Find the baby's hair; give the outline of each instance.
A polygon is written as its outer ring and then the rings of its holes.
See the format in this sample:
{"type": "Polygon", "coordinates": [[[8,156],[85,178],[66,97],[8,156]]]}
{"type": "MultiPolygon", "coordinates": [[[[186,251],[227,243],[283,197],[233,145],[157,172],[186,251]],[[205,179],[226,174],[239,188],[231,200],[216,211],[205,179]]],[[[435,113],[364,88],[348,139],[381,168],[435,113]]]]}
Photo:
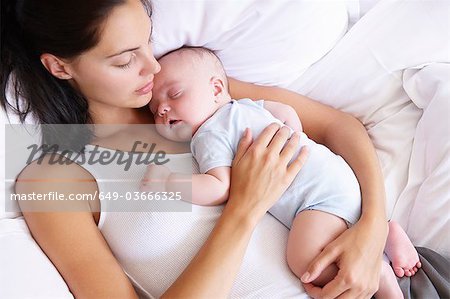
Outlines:
{"type": "Polygon", "coordinates": [[[181,48],[170,51],[158,59],[160,59],[173,54],[182,54],[185,52],[190,52],[197,55],[201,62],[209,61],[213,63],[214,68],[217,74],[222,80],[224,84],[224,88],[228,91],[228,83],[227,76],[222,63],[218,57],[212,50],[202,47],[190,47],[186,46],[181,48]]]}

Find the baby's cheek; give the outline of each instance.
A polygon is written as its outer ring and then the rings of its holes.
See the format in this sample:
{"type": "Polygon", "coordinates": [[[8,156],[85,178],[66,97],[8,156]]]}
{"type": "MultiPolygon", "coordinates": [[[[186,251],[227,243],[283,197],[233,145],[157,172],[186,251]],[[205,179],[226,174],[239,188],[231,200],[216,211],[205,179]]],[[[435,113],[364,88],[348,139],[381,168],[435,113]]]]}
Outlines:
{"type": "Polygon", "coordinates": [[[163,118],[157,115],[154,116],[155,124],[163,124],[163,118]]]}

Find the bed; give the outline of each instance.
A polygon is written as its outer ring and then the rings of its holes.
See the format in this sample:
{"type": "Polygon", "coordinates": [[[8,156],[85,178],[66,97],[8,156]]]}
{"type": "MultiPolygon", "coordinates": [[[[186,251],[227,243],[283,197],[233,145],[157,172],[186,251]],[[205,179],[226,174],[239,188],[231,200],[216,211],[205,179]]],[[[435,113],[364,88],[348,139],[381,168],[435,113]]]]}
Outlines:
{"type": "MultiPolygon", "coordinates": [[[[242,0],[238,1],[190,0],[154,0],[153,30],[154,52],[158,56],[184,45],[209,47],[220,57],[229,76],[258,84],[285,87],[352,114],[364,124],[375,145],[385,178],[388,218],[398,221],[406,231],[415,245],[427,247],[450,259],[450,175],[450,126],[449,122],[450,102],[450,3],[445,1],[378,1],[242,0]]],[[[194,207],[192,213],[156,213],[148,218],[155,230],[143,233],[141,246],[147,246],[149,253],[145,260],[137,260],[125,270],[142,298],[159,297],[181,272],[204,241],[223,209],[219,207],[194,207]]],[[[60,275],[30,235],[20,211],[1,208],[0,216],[0,298],[73,298],[60,275]]],[[[284,256],[288,230],[268,213],[257,228],[251,240],[241,268],[231,293],[232,298],[269,298],[307,297],[297,279],[288,269],[284,256]]],[[[14,178],[4,172],[8,152],[2,147],[0,151],[0,166],[3,183],[0,188],[0,205],[4,206],[12,190],[14,178]]],[[[119,262],[123,249],[114,241],[114,232],[103,232],[119,262]]],[[[2,124],[18,123],[14,116],[1,111],[2,124]]],[[[6,126],[2,126],[0,139],[4,140],[6,126]]],[[[18,172],[24,165],[17,165],[18,172]]]]}

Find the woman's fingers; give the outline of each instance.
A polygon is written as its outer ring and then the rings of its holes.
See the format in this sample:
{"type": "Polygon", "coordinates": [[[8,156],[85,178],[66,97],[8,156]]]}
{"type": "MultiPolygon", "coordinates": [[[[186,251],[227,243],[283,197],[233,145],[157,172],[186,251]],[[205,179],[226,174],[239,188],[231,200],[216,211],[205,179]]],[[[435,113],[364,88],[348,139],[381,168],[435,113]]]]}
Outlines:
{"type": "Polygon", "coordinates": [[[309,154],[309,149],[307,146],[303,146],[300,151],[299,155],[297,157],[288,167],[287,173],[289,177],[293,179],[298,173],[304,165],[306,162],[307,158],[309,154]]]}
{"type": "Polygon", "coordinates": [[[348,290],[336,298],[337,299],[366,299],[372,297],[370,296],[365,296],[361,293],[358,293],[351,290],[348,290]]]}
{"type": "Polygon", "coordinates": [[[277,132],[279,131],[281,126],[280,125],[276,123],[272,123],[264,129],[258,137],[253,143],[250,147],[257,148],[267,148],[277,132]]]}
{"type": "Polygon", "coordinates": [[[237,150],[235,157],[233,161],[233,164],[238,163],[242,158],[245,154],[252,143],[252,134],[250,129],[248,128],[246,128],[242,137],[239,142],[237,150]]]}
{"type": "MultiPolygon", "coordinates": [[[[340,269],[335,278],[328,283],[322,288],[315,288],[309,287],[312,293],[311,296],[319,298],[341,298],[355,298],[359,296],[363,289],[357,286],[358,278],[347,275],[340,269]]],[[[342,253],[331,243],[311,262],[306,273],[301,277],[302,283],[309,283],[313,281],[321,274],[323,270],[333,263],[337,263],[342,253]]]]}
{"type": "Polygon", "coordinates": [[[295,152],[296,153],[297,152],[300,138],[300,136],[298,132],[294,132],[290,137],[288,141],[282,149],[280,155],[280,157],[284,160],[286,165],[287,165],[292,158],[295,152]]]}
{"type": "Polygon", "coordinates": [[[289,138],[290,133],[290,129],[288,127],[284,126],[277,131],[277,132],[270,142],[267,149],[271,150],[274,155],[279,155],[281,152],[286,143],[289,138]]]}
{"type": "MultiPolygon", "coordinates": [[[[319,298],[336,298],[340,296],[344,296],[344,297],[353,290],[350,290],[351,286],[343,281],[339,275],[338,271],[338,275],[331,281],[321,289],[321,297],[319,298]]],[[[355,294],[353,294],[354,298],[356,298],[355,294]]]]}
{"type": "MultiPolygon", "coordinates": [[[[378,288],[380,274],[381,258],[379,243],[383,244],[383,241],[376,240],[372,234],[363,234],[360,232],[370,231],[374,222],[361,222],[361,220],[325,247],[321,254],[312,261],[308,270],[311,274],[306,281],[313,280],[329,263],[331,259],[339,268],[337,276],[320,290],[320,298],[369,298],[375,293],[378,288]]],[[[380,227],[379,239],[383,239],[383,229],[380,227]]]]}
{"type": "Polygon", "coordinates": [[[332,298],[347,299],[359,298],[363,296],[360,291],[356,289],[351,289],[351,285],[344,283],[343,279],[338,274],[335,278],[322,288],[315,286],[311,283],[303,284],[305,290],[311,298],[330,299],[332,298]]]}
{"type": "Polygon", "coordinates": [[[323,299],[329,299],[340,298],[345,295],[348,291],[348,287],[339,284],[333,280],[332,280],[323,288],[317,287],[310,283],[311,284],[304,284],[305,290],[311,298],[323,299]],[[326,289],[329,285],[333,287],[333,289],[327,289],[329,290],[326,289]]]}
{"type": "Polygon", "coordinates": [[[337,248],[329,249],[332,247],[328,246],[318,255],[314,258],[310,264],[306,272],[302,275],[301,280],[304,283],[309,283],[313,281],[330,265],[336,261],[339,255],[339,251],[335,249],[337,248]]]}
{"type": "MultiPolygon", "coordinates": [[[[305,153],[290,167],[287,165],[289,161],[296,152],[293,146],[289,146],[283,149],[284,145],[289,137],[289,132],[288,128],[281,130],[279,124],[271,124],[257,137],[249,147],[251,141],[251,137],[243,137],[239,145],[232,167],[230,194],[227,206],[239,206],[239,208],[245,210],[247,205],[247,214],[252,218],[257,219],[264,215],[268,210],[288,187],[300,169],[304,162],[305,158],[305,153]]],[[[293,143],[299,143],[294,138],[293,143]]]]}
{"type": "Polygon", "coordinates": [[[321,294],[322,288],[315,286],[311,283],[306,283],[308,284],[303,284],[303,286],[307,294],[311,297],[315,299],[321,298],[321,294]]]}

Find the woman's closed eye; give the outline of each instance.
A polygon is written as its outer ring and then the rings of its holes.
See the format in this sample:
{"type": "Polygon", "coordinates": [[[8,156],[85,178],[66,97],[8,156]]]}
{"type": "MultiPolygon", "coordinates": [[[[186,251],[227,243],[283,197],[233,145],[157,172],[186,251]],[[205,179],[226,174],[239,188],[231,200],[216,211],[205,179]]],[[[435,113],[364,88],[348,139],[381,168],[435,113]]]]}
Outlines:
{"type": "Polygon", "coordinates": [[[116,65],[117,67],[125,69],[125,68],[129,68],[135,59],[136,55],[135,53],[131,53],[131,54],[127,62],[125,63],[116,65]]]}

